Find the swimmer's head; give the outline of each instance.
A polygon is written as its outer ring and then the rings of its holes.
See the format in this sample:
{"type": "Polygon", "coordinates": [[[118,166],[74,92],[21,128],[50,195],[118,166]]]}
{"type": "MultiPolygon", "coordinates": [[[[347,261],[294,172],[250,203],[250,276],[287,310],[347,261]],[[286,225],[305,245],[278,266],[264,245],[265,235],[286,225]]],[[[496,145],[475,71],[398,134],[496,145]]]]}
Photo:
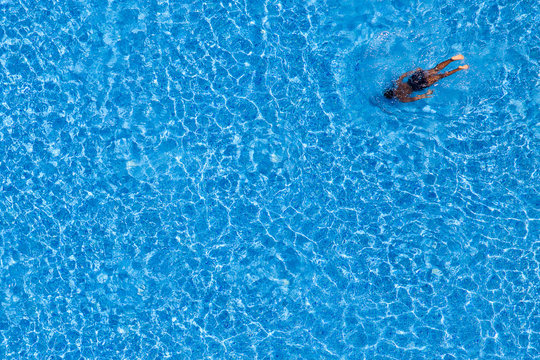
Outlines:
{"type": "Polygon", "coordinates": [[[394,98],[395,94],[394,95],[394,90],[392,89],[388,89],[384,92],[384,96],[389,99],[390,99],[394,98]]]}

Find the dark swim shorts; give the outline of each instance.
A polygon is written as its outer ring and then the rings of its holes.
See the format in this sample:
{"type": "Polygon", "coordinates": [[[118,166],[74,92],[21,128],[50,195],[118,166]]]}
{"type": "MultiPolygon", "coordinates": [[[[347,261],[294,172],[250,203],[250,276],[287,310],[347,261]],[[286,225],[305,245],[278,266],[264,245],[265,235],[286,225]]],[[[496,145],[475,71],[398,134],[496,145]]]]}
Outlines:
{"type": "Polygon", "coordinates": [[[425,76],[424,71],[420,70],[411,75],[407,82],[411,87],[413,91],[419,91],[424,89],[428,87],[428,84],[427,79],[425,76]]]}

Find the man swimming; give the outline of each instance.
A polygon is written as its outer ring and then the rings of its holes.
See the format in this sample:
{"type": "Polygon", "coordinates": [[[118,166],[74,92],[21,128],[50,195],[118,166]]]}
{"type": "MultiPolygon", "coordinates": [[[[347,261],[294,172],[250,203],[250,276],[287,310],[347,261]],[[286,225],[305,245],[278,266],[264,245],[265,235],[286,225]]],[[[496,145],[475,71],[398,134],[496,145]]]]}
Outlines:
{"type": "Polygon", "coordinates": [[[420,68],[410,71],[401,75],[397,81],[397,87],[385,90],[384,96],[389,99],[396,98],[402,102],[411,102],[430,97],[434,91],[429,90],[424,94],[413,97],[408,96],[414,91],[420,91],[432,85],[441,79],[453,74],[461,70],[465,70],[470,67],[467,65],[463,65],[451,71],[440,74],[438,72],[443,69],[453,61],[465,59],[463,55],[459,54],[452,57],[452,58],[438,64],[435,68],[425,71],[420,68]],[[410,76],[407,82],[403,82],[403,79],[410,76]]]}

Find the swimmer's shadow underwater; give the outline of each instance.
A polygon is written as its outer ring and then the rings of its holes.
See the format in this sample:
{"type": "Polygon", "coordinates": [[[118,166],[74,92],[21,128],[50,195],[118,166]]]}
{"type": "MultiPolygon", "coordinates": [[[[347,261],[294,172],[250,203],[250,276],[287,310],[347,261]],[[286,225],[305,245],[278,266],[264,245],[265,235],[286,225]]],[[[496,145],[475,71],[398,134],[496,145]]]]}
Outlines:
{"type": "Polygon", "coordinates": [[[443,73],[438,73],[452,62],[458,60],[463,60],[464,56],[460,54],[454,56],[451,58],[440,63],[432,69],[426,70],[419,68],[405,73],[400,76],[393,86],[385,90],[384,95],[387,99],[398,100],[405,103],[412,102],[431,97],[434,91],[430,90],[425,93],[413,97],[409,96],[414,92],[421,91],[433,85],[438,81],[459,71],[468,69],[469,65],[463,65],[453,70],[443,73]],[[406,82],[403,80],[408,77],[406,82]]]}

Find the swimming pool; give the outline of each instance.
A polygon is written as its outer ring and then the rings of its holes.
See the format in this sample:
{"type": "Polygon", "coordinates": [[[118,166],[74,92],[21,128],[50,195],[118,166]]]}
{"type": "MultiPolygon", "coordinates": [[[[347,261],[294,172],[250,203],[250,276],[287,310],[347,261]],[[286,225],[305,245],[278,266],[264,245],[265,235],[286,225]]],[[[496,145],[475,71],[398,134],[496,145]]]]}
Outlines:
{"type": "Polygon", "coordinates": [[[211,359],[532,359],[540,357],[539,202],[538,187],[540,7],[537,1],[307,1],[196,1],[24,2],[1,1],[0,34],[1,43],[0,164],[0,268],[2,292],[0,312],[0,357],[7,359],[211,359]],[[443,80],[434,89],[434,98],[407,104],[390,103],[380,95],[391,80],[414,67],[427,68],[460,52],[471,68],[443,80]]]}

